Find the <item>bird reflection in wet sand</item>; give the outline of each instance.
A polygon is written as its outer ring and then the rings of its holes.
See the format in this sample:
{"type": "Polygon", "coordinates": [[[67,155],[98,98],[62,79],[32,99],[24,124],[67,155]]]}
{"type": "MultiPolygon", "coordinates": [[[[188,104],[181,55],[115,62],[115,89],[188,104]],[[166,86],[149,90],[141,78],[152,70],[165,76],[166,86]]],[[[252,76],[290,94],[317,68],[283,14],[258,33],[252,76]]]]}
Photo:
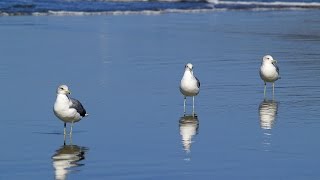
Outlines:
{"type": "Polygon", "coordinates": [[[186,153],[190,153],[191,149],[191,144],[193,143],[192,139],[197,133],[198,135],[199,122],[198,117],[193,114],[191,115],[186,115],[180,118],[179,123],[180,135],[181,135],[183,147],[186,153]]]}
{"type": "Polygon", "coordinates": [[[278,111],[278,102],[277,102],[273,100],[264,100],[260,103],[259,108],[260,125],[262,129],[271,129],[275,121],[276,116],[278,111]]]}
{"type": "Polygon", "coordinates": [[[275,122],[278,110],[278,102],[277,102],[273,100],[264,100],[260,103],[259,108],[260,126],[264,131],[263,132],[263,139],[262,143],[264,151],[270,151],[271,146],[272,136],[271,130],[275,122]]]}
{"type": "Polygon", "coordinates": [[[67,179],[67,175],[71,172],[73,172],[77,171],[77,170],[73,168],[79,167],[84,165],[84,164],[79,162],[85,159],[85,155],[88,150],[88,148],[70,144],[71,145],[67,145],[65,144],[58,149],[57,149],[55,153],[52,157],[53,162],[53,166],[55,170],[55,180],[63,180],[67,179]]]}

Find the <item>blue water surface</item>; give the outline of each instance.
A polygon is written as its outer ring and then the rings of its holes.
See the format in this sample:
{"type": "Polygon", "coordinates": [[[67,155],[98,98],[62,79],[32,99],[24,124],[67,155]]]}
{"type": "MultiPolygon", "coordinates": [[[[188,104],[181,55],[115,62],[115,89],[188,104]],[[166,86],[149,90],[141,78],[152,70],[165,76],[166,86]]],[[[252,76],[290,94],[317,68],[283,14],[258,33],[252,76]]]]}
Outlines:
{"type": "MultiPolygon", "coordinates": [[[[0,50],[1,110],[0,142],[2,142],[0,168],[0,179],[208,179],[290,179],[295,180],[320,178],[318,167],[320,145],[318,139],[320,135],[320,83],[319,42],[320,14],[318,10],[280,10],[275,11],[233,11],[198,13],[173,13],[154,15],[139,14],[123,16],[4,16],[0,18],[0,50]],[[71,97],[79,99],[90,114],[75,125],[72,139],[67,137],[64,146],[63,123],[54,116],[52,108],[56,97],[56,87],[61,84],[67,84],[72,92],[71,97]],[[194,72],[201,82],[201,90],[196,99],[196,118],[183,115],[183,98],[178,89],[186,62],[194,63],[194,72]],[[263,83],[259,76],[259,67],[264,54],[271,54],[278,62],[282,78],[276,82],[275,98],[268,83],[267,98],[263,98],[263,83]]],[[[191,98],[187,100],[187,114],[191,114],[191,98]]]]}

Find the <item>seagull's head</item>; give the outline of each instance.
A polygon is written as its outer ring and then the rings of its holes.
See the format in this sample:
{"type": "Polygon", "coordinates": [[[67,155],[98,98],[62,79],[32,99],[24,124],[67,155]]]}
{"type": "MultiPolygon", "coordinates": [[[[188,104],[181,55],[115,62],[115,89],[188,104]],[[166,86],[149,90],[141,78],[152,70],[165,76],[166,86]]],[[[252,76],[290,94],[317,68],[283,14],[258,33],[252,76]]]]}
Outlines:
{"type": "Polygon", "coordinates": [[[67,85],[60,85],[57,90],[57,94],[65,94],[63,95],[71,94],[71,92],[69,90],[67,85]]]}
{"type": "Polygon", "coordinates": [[[189,63],[185,65],[185,70],[189,70],[191,73],[193,70],[193,65],[190,63],[189,63]]]}
{"type": "Polygon", "coordinates": [[[273,63],[277,63],[277,61],[273,59],[274,58],[270,55],[267,55],[263,57],[263,63],[271,63],[269,64],[273,63]]]}

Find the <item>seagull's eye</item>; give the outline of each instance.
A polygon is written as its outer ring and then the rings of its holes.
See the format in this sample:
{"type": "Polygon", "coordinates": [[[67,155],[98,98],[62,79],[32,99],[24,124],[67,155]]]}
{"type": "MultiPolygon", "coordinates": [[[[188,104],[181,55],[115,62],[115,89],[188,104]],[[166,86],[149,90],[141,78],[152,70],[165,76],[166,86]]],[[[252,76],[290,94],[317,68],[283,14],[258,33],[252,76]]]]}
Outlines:
{"type": "Polygon", "coordinates": [[[63,90],[65,90],[61,87],[60,89],[63,90]]]}

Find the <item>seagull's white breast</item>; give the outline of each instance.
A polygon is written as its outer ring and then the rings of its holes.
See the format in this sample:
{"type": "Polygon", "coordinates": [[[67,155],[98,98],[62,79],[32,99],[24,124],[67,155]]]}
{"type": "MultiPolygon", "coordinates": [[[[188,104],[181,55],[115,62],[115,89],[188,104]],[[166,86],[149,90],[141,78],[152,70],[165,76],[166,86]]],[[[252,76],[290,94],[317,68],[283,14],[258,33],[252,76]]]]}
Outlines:
{"type": "Polygon", "coordinates": [[[180,89],[181,93],[186,96],[195,96],[199,93],[199,89],[197,84],[197,80],[196,79],[190,71],[186,70],[182,79],[181,78],[180,89]]]}
{"type": "Polygon", "coordinates": [[[81,118],[80,114],[74,108],[70,108],[70,103],[71,103],[69,99],[66,95],[60,94],[58,94],[57,97],[56,101],[54,105],[54,112],[56,116],[60,119],[65,122],[76,122],[80,120],[81,118]]]}
{"type": "Polygon", "coordinates": [[[272,82],[276,81],[279,77],[279,75],[274,65],[270,63],[263,63],[260,68],[260,75],[263,80],[267,82],[272,82]]]}

